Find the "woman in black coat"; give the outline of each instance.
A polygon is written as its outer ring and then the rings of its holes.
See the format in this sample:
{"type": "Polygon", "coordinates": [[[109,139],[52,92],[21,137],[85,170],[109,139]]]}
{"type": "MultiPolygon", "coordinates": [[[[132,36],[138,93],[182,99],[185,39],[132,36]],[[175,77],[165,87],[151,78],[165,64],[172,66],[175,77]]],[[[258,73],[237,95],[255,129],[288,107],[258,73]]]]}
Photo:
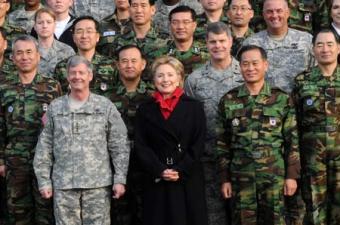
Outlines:
{"type": "Polygon", "coordinates": [[[145,174],[143,200],[143,221],[144,225],[207,225],[207,218],[202,165],[200,160],[204,147],[204,140],[206,127],[205,116],[201,103],[185,95],[181,87],[183,82],[184,72],[183,65],[175,58],[166,56],[159,58],[153,63],[152,68],[153,78],[156,89],[153,99],[141,105],[137,111],[135,129],[135,149],[137,157],[140,162],[145,174]]]}

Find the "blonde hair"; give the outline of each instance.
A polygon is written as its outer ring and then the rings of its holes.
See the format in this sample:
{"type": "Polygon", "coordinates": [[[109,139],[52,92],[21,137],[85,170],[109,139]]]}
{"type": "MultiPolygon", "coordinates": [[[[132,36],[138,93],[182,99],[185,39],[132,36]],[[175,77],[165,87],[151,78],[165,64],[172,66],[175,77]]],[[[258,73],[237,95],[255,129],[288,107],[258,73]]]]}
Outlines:
{"type": "Polygon", "coordinates": [[[50,9],[48,8],[40,8],[40,9],[36,11],[34,18],[35,23],[38,17],[39,16],[44,13],[46,13],[50,15],[53,19],[55,21],[56,21],[56,17],[55,13],[50,9]]]}
{"type": "Polygon", "coordinates": [[[173,57],[169,56],[163,56],[159,58],[158,58],[153,62],[151,68],[152,75],[153,79],[159,66],[164,65],[169,65],[175,70],[178,75],[180,75],[181,79],[180,83],[180,87],[183,87],[184,79],[185,78],[184,67],[182,63],[177,59],[173,57]]]}

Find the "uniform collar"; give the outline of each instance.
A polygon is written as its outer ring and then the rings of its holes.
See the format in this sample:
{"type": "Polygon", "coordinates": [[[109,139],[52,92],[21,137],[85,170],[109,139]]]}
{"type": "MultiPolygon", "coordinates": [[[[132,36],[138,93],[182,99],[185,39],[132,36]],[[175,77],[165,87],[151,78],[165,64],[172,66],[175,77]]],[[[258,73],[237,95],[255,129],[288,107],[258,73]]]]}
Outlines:
{"type": "MultiPolygon", "coordinates": [[[[138,84],[135,92],[133,93],[144,94],[145,94],[147,90],[147,84],[142,80],[140,80],[139,84],[138,84]]],[[[119,95],[123,95],[127,94],[127,91],[124,85],[123,86],[123,82],[119,79],[119,81],[116,87],[117,87],[116,92],[119,95]]]]}
{"type": "MultiPolygon", "coordinates": [[[[258,100],[259,99],[266,96],[271,96],[271,86],[265,81],[263,86],[259,94],[256,99],[258,100]]],[[[250,96],[250,93],[248,89],[244,83],[240,88],[238,92],[238,93],[237,97],[241,97],[250,96]]]]}

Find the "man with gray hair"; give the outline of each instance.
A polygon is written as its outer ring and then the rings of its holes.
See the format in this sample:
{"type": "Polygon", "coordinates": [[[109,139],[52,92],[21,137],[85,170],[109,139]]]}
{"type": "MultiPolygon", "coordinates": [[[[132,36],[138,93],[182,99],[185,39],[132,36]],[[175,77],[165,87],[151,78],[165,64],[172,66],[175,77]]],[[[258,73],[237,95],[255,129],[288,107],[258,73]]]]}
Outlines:
{"type": "Polygon", "coordinates": [[[0,176],[6,177],[7,195],[7,204],[9,215],[8,220],[6,224],[45,225],[53,225],[52,203],[50,200],[42,199],[39,194],[35,176],[34,176],[32,163],[39,134],[44,124],[44,115],[50,102],[57,97],[61,95],[61,89],[59,84],[55,80],[41,75],[37,71],[40,58],[37,41],[31,36],[23,35],[25,36],[18,36],[13,42],[12,51],[12,60],[16,66],[16,70],[10,71],[8,75],[0,77],[0,176]]]}
{"type": "Polygon", "coordinates": [[[112,183],[113,198],[120,198],[124,193],[130,152],[127,139],[127,130],[119,113],[111,101],[104,97],[90,92],[89,84],[93,77],[91,62],[82,56],[72,56],[67,63],[67,79],[70,85],[70,94],[61,97],[52,102],[47,111],[45,126],[40,136],[36,149],[36,154],[34,160],[34,170],[38,181],[39,191],[44,199],[54,197],[54,206],[56,225],[71,224],[91,224],[110,225],[110,199],[112,183]]]}
{"type": "Polygon", "coordinates": [[[222,22],[208,23],[206,37],[206,45],[211,58],[206,64],[193,72],[185,81],[185,93],[203,102],[207,120],[207,133],[205,143],[205,151],[203,157],[203,162],[205,174],[207,205],[208,209],[209,225],[215,225],[226,224],[226,217],[224,207],[224,203],[221,198],[219,188],[220,186],[217,181],[216,172],[215,152],[216,144],[216,122],[218,102],[222,96],[233,88],[240,85],[243,81],[240,71],[239,64],[237,60],[231,56],[232,37],[231,32],[227,25],[222,22]]]}

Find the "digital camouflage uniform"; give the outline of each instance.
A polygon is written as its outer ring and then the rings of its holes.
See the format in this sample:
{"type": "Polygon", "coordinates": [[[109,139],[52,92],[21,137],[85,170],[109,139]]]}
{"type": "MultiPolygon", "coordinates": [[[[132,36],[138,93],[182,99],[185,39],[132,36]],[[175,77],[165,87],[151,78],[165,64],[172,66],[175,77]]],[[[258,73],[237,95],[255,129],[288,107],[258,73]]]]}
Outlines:
{"type": "Polygon", "coordinates": [[[55,98],[61,95],[60,85],[56,81],[38,74],[35,77],[31,84],[27,84],[23,85],[20,81],[18,73],[16,71],[14,75],[1,77],[0,86],[0,165],[6,165],[7,204],[9,213],[9,219],[8,224],[32,225],[53,224],[52,201],[42,199],[38,190],[35,176],[34,176],[32,163],[35,152],[35,146],[37,142],[39,134],[43,126],[42,118],[47,109],[49,103],[55,98]]]}
{"type": "Polygon", "coordinates": [[[312,51],[312,35],[308,33],[289,28],[285,37],[281,40],[276,40],[271,38],[266,30],[257,33],[244,40],[243,45],[248,45],[250,44],[262,47],[266,52],[268,57],[269,67],[266,76],[266,80],[272,85],[278,87],[287,92],[290,93],[294,84],[294,79],[296,75],[314,66],[314,59],[312,51]]]}
{"type": "Polygon", "coordinates": [[[233,202],[232,225],[255,225],[260,224],[285,225],[283,214],[284,213],[283,194],[284,179],[298,179],[300,171],[300,164],[295,111],[292,99],[284,92],[277,88],[273,88],[266,82],[257,96],[251,96],[245,85],[235,88],[222,97],[218,109],[217,132],[217,146],[218,172],[222,182],[231,182],[234,196],[233,202]]]}
{"type": "Polygon", "coordinates": [[[309,71],[298,75],[295,80],[295,87],[293,92],[297,109],[298,121],[298,125],[300,133],[300,147],[302,171],[302,191],[307,210],[306,224],[317,225],[339,225],[340,217],[340,139],[339,126],[340,116],[339,112],[340,108],[340,68],[339,65],[330,77],[324,77],[321,71],[318,67],[314,67],[309,71]]]}
{"type": "Polygon", "coordinates": [[[140,166],[135,156],[133,147],[135,114],[140,104],[141,104],[149,99],[153,90],[153,87],[143,81],[140,81],[135,92],[128,92],[122,82],[120,80],[115,87],[110,97],[110,99],[115,105],[120,113],[125,124],[128,130],[128,137],[130,141],[131,153],[130,155],[129,168],[127,179],[127,191],[123,197],[123,198],[117,200],[113,200],[112,209],[112,218],[111,223],[117,225],[142,225],[142,189],[141,184],[143,179],[140,166]]]}
{"type": "Polygon", "coordinates": [[[191,74],[188,77],[185,82],[185,91],[187,95],[195,98],[203,103],[207,120],[207,134],[205,140],[205,150],[203,154],[202,160],[204,168],[206,188],[207,211],[208,213],[209,225],[217,225],[226,224],[226,217],[225,204],[221,197],[220,188],[216,174],[216,162],[215,158],[216,138],[216,122],[218,103],[221,97],[227,92],[233,88],[239,86],[243,81],[240,71],[239,64],[237,60],[233,58],[230,66],[224,70],[218,70],[214,69],[209,61],[202,67],[196,70],[191,74]]]}
{"type": "Polygon", "coordinates": [[[40,60],[38,69],[39,73],[43,74],[47,76],[52,77],[54,76],[55,67],[57,64],[59,62],[70,57],[71,56],[75,55],[75,53],[72,47],[61,42],[56,40],[54,40],[51,47],[47,49],[43,48],[44,47],[39,46],[40,60]]]}
{"type": "Polygon", "coordinates": [[[132,24],[130,19],[119,20],[115,12],[114,14],[104,19],[100,24],[99,33],[100,31],[100,40],[96,48],[99,53],[105,55],[109,56],[110,50],[110,46],[118,35],[123,33],[126,29],[131,29],[132,24]]]}
{"type": "Polygon", "coordinates": [[[86,101],[79,109],[71,109],[69,102],[69,95],[65,95],[52,102],[47,112],[47,122],[39,138],[34,159],[34,168],[40,189],[47,188],[53,189],[54,195],[54,206],[56,225],[88,224],[99,225],[110,225],[110,218],[109,213],[110,209],[111,189],[111,184],[125,184],[128,166],[130,150],[128,144],[126,127],[116,107],[105,97],[91,93],[86,101]]]}
{"type": "MultiPolygon", "coordinates": [[[[206,37],[206,31],[207,27],[210,22],[207,17],[205,13],[201,13],[203,14],[198,15],[196,19],[197,26],[195,31],[194,36],[195,40],[204,41],[205,43],[206,37]]],[[[229,24],[230,20],[229,22],[228,16],[227,18],[223,13],[219,21],[225,23],[225,24],[229,24]]]]}
{"type": "MultiPolygon", "coordinates": [[[[111,92],[118,79],[117,74],[114,73],[114,64],[113,60],[99,54],[95,53],[92,59],[91,63],[93,67],[93,78],[90,84],[90,91],[96,94],[103,95],[107,97],[108,93],[112,93],[111,92]]],[[[63,92],[67,93],[69,89],[69,85],[67,79],[67,70],[66,66],[67,66],[68,59],[64,59],[57,64],[55,68],[54,78],[60,82],[63,92]]]]}
{"type": "MultiPolygon", "coordinates": [[[[167,44],[167,39],[162,39],[157,31],[152,27],[145,37],[142,39],[137,39],[135,33],[133,29],[129,29],[126,33],[119,35],[115,40],[111,48],[109,48],[113,51],[116,51],[123,46],[132,44],[133,45],[137,45],[142,51],[146,58],[148,63],[145,70],[143,72],[142,79],[146,81],[150,81],[151,80],[151,76],[150,69],[152,63],[156,56],[155,54],[156,52],[167,44]]],[[[110,57],[118,58],[116,52],[110,52],[110,57]]]]}
{"type": "MultiPolygon", "coordinates": [[[[23,6],[24,6],[25,3],[24,2],[26,1],[22,0],[10,0],[11,4],[11,8],[10,10],[11,12],[14,11],[19,8],[23,6]]],[[[46,0],[41,0],[41,2],[44,6],[46,1],[46,0]]]]}
{"type": "MultiPolygon", "coordinates": [[[[169,15],[173,7],[169,7],[163,3],[163,0],[157,0],[155,4],[156,12],[152,19],[155,27],[164,38],[169,38],[170,36],[170,32],[169,15]]],[[[191,8],[195,11],[197,15],[203,12],[203,9],[200,3],[196,0],[179,0],[179,1],[176,7],[179,6],[183,6],[181,5],[187,6],[191,8]]]]}
{"type": "Polygon", "coordinates": [[[159,56],[166,55],[171,56],[176,58],[182,63],[184,67],[184,71],[186,76],[190,74],[196,69],[197,69],[203,65],[208,61],[210,57],[207,49],[204,42],[193,41],[192,45],[188,51],[180,51],[177,49],[174,41],[169,41],[166,46],[155,52],[156,56],[157,57],[161,57],[159,56]]]}
{"type": "Polygon", "coordinates": [[[39,9],[43,7],[44,6],[40,4],[39,8],[35,11],[26,11],[24,6],[23,6],[16,10],[8,14],[8,22],[10,25],[19,27],[30,33],[34,25],[34,18],[35,12],[39,9]]]}
{"type": "Polygon", "coordinates": [[[73,0],[73,5],[70,12],[74,17],[87,16],[91,16],[95,18],[98,22],[100,22],[105,18],[113,14],[115,9],[115,7],[114,0],[73,0]]]}
{"type": "Polygon", "coordinates": [[[245,34],[244,37],[236,37],[232,30],[233,29],[231,29],[233,41],[232,44],[233,42],[231,49],[231,55],[236,58],[237,58],[237,54],[240,48],[241,48],[244,41],[244,40],[254,34],[253,30],[252,30],[249,28],[245,34]]]}
{"type": "Polygon", "coordinates": [[[308,32],[314,34],[322,28],[329,28],[329,13],[328,6],[325,0],[288,0],[288,4],[290,9],[290,16],[288,21],[289,27],[308,32]]]}

